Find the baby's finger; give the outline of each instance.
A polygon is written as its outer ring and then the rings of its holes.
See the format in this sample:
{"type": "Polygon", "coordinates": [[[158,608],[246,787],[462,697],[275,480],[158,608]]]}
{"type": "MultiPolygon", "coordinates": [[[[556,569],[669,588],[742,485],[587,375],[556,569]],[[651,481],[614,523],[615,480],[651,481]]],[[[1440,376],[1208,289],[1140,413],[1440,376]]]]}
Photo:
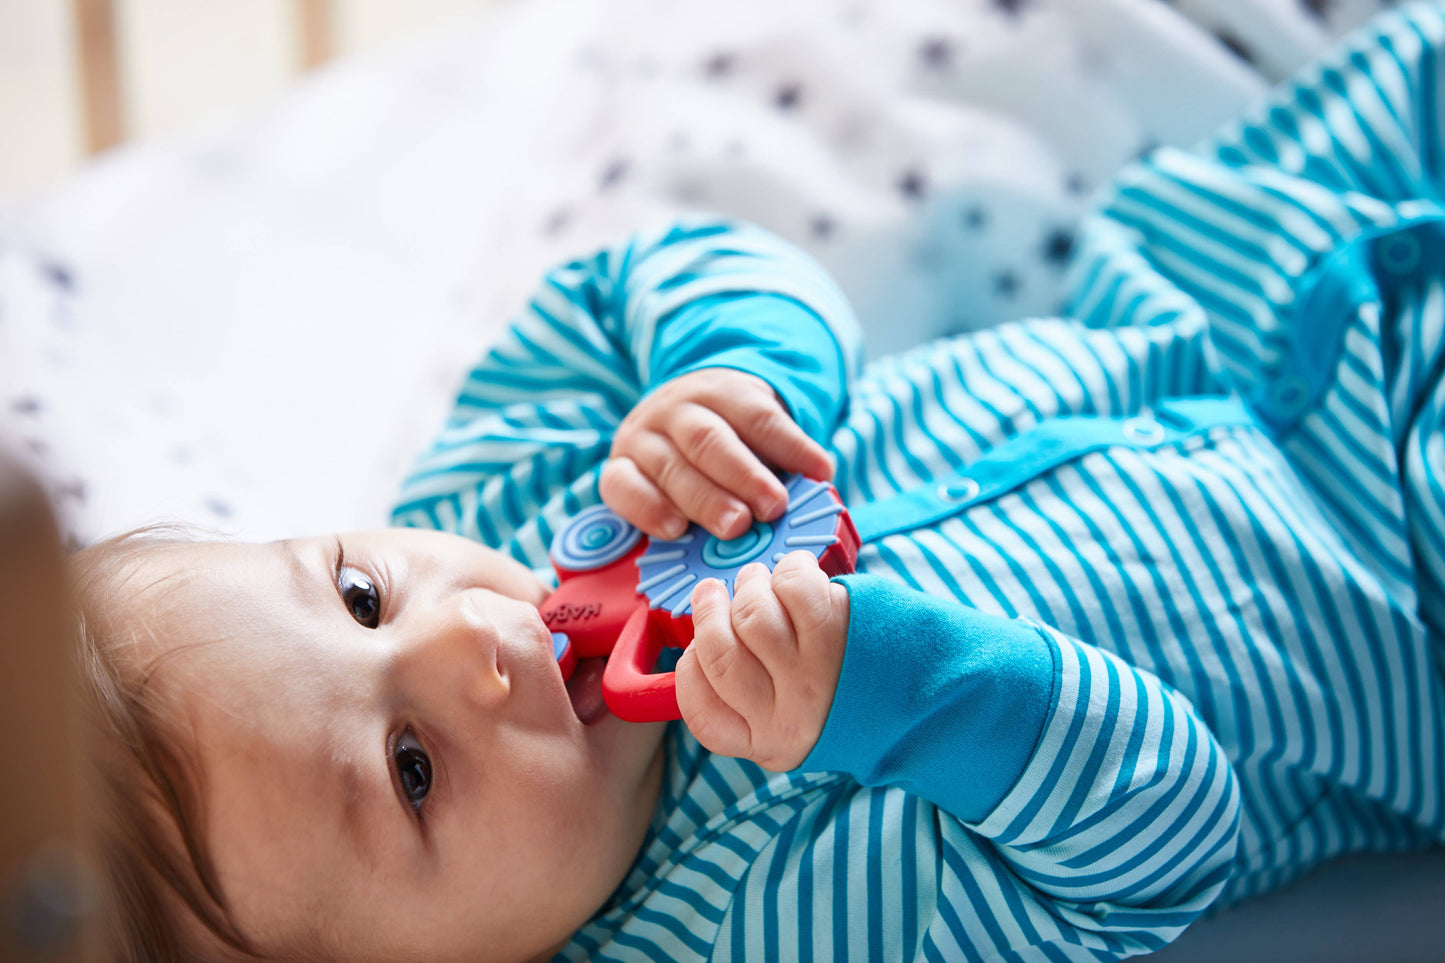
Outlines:
{"type": "Polygon", "coordinates": [[[772,587],[772,577],[767,567],[759,563],[750,563],[741,570],[736,579],[731,608],[731,623],[734,633],[767,670],[772,680],[787,674],[796,660],[797,640],[788,615],[772,587]]]}
{"type": "Polygon", "coordinates": [[[716,579],[705,579],[694,588],[692,600],[694,637],[688,651],[693,651],[701,669],[711,687],[724,702],[752,723],[770,715],[774,694],[772,681],[762,663],[738,638],[732,628],[730,616],[731,602],[725,587],[716,579]]]}
{"type": "Polygon", "coordinates": [[[682,718],[696,739],[711,752],[725,756],[746,757],[751,751],[751,731],[746,719],[719,697],[709,682],[699,663],[695,652],[690,647],[679,659],[675,667],[675,689],[682,718]]]}
{"type": "Polygon", "coordinates": [[[755,395],[720,399],[717,410],[735,430],[742,441],[765,461],[784,471],[800,473],[810,478],[830,480],[834,471],[833,461],[822,446],[807,435],[776,398],[764,400],[755,395]]]}
{"type": "Polygon", "coordinates": [[[630,457],[613,457],[604,464],[599,479],[599,491],[604,502],[610,509],[651,537],[669,539],[678,537],[686,531],[687,520],[678,509],[639,468],[630,457]]]}
{"type": "Polygon", "coordinates": [[[721,416],[703,405],[689,404],[678,407],[669,426],[669,432],[675,445],[690,462],[716,484],[744,501],[758,518],[770,520],[782,514],[787,504],[787,491],[776,476],[738,436],[731,425],[721,416]]]}
{"type": "Polygon", "coordinates": [[[633,445],[632,458],[641,471],[686,518],[696,522],[721,539],[729,539],[744,534],[752,520],[749,507],[695,468],[663,435],[649,434],[633,445]]]}
{"type": "Polygon", "coordinates": [[[787,616],[799,642],[799,652],[805,662],[823,661],[831,662],[836,652],[811,650],[801,644],[803,639],[842,640],[847,621],[847,589],[832,582],[830,578],[819,566],[817,559],[807,551],[795,551],[784,557],[774,568],[769,586],[787,616]]]}

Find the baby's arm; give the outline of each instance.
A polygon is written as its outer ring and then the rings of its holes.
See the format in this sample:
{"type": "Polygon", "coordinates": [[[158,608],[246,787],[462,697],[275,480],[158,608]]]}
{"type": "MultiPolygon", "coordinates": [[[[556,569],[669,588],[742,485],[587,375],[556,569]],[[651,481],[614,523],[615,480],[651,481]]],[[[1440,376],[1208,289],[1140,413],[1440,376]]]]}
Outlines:
{"type": "Polygon", "coordinates": [[[1035,624],[993,616],[870,576],[850,575],[835,580],[848,589],[849,636],[835,698],[821,736],[800,768],[844,772],[865,786],[897,786],[931,802],[965,826],[967,833],[944,835],[943,861],[988,899],[994,914],[1006,910],[1018,925],[997,933],[958,906],[954,935],[990,954],[1048,945],[1053,957],[1124,956],[1157,948],[1173,938],[1214,900],[1228,876],[1236,844],[1239,789],[1225,754],[1185,699],[1154,676],[1086,644],[1035,624]]]}
{"type": "Polygon", "coordinates": [[[667,399],[667,385],[695,372],[723,369],[745,372],[767,384],[807,439],[826,440],[842,416],[847,385],[858,364],[857,325],[841,293],[818,265],[795,248],[756,227],[699,221],[640,236],[549,272],[525,309],[467,378],[444,430],[417,462],[393,512],[393,523],[452,531],[510,551],[516,558],[541,569],[555,528],[582,507],[597,501],[600,470],[631,410],[653,398],[667,399]]]}
{"type": "Polygon", "coordinates": [[[864,786],[901,788],[932,803],[967,829],[966,834],[939,833],[952,872],[984,874],[966,884],[1001,899],[1020,925],[1007,934],[969,926],[963,907],[949,911],[964,931],[951,934],[986,955],[1049,946],[1056,958],[1125,956],[1156,949],[1175,937],[1215,899],[1228,876],[1236,845],[1239,792],[1229,761],[1186,700],[1154,677],[1086,644],[1040,626],[989,615],[876,578],[855,575],[829,580],[809,556],[794,552],[769,575],[762,566],[749,566],[739,577],[732,605],[720,584],[706,580],[693,592],[695,640],[677,664],[677,692],[684,719],[701,744],[717,753],[747,758],[771,770],[842,771],[864,786]]]}

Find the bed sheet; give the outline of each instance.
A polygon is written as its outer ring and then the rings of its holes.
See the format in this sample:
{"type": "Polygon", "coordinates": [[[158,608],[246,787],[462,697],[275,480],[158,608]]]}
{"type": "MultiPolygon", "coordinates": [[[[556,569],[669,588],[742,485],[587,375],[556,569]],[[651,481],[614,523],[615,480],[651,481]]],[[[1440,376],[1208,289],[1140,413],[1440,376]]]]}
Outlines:
{"type": "MultiPolygon", "coordinates": [[[[71,539],[77,543],[154,520],[174,520],[249,539],[380,525],[408,460],[440,422],[456,384],[545,266],[657,219],[700,210],[754,220],[805,246],[835,273],[857,307],[875,354],[934,336],[1055,310],[1075,224],[1092,191],[1129,159],[1159,144],[1191,144],[1380,6],[1375,0],[753,0],[710,5],[653,0],[526,0],[447,23],[374,56],[324,68],[267,108],[114,153],[53,190],[0,212],[0,445],[20,452],[47,480],[71,539]]],[[[1442,959],[1430,940],[1430,908],[1445,898],[1445,863],[1417,855],[1391,873],[1346,866],[1263,902],[1202,923],[1166,955],[1174,959],[1442,959]],[[1365,946],[1347,937],[1374,918],[1398,938],[1365,946]]]]}
{"type": "Polygon", "coordinates": [[[655,0],[527,0],[450,23],[380,55],[323,70],[268,109],[115,153],[53,191],[0,213],[0,439],[29,455],[48,479],[77,541],[165,517],[251,538],[380,524],[407,460],[439,422],[452,388],[544,266],[656,219],[698,208],[755,220],[812,249],[852,295],[876,353],[943,333],[1054,310],[1075,221],[1093,189],[1124,161],[1155,144],[1194,141],[1374,8],[1372,0],[1178,0],[803,0],[694,4],[655,0]]]}

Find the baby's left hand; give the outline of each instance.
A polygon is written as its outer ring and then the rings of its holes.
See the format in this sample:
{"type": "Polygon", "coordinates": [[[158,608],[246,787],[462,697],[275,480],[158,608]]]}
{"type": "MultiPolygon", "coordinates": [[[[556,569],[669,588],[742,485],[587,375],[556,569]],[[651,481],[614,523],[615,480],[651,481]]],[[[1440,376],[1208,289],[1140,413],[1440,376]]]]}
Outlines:
{"type": "Polygon", "coordinates": [[[810,553],[799,551],[787,555],[771,573],[760,563],[749,564],[739,573],[731,604],[723,583],[711,578],[696,585],[693,595],[694,640],[676,664],[675,688],[683,719],[701,744],[716,754],[746,758],[772,771],[787,771],[801,764],[816,744],[829,714],[841,672],[849,618],[849,596],[845,587],[831,582],[810,553]]]}
{"type": "Polygon", "coordinates": [[[756,375],[728,368],[706,368],[684,374],[660,386],[632,409],[619,425],[599,480],[600,495],[608,507],[652,538],[680,538],[691,520],[723,540],[739,537],[747,531],[754,517],[769,522],[786,512],[788,492],[767,465],[821,480],[832,478],[833,465],[825,450],[802,430],[769,383],[756,375]]]}

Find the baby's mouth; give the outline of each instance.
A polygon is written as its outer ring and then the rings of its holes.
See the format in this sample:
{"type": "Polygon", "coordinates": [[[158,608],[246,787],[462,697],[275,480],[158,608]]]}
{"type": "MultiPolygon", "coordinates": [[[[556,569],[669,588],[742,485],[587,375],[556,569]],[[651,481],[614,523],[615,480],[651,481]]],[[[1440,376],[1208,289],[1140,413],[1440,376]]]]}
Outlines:
{"type": "Polygon", "coordinates": [[[602,678],[606,662],[605,656],[579,660],[576,667],[565,685],[573,708],[579,720],[585,725],[591,725],[607,715],[608,711],[602,693],[602,678]]]}

